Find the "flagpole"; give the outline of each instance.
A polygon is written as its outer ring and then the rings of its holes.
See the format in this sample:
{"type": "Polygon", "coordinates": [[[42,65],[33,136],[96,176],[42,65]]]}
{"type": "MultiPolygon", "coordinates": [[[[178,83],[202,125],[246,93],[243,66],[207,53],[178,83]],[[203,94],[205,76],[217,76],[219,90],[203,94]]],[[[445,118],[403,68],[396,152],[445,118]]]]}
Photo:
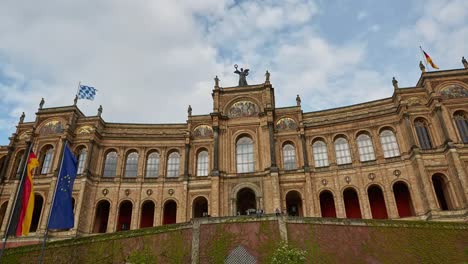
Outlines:
{"type": "Polygon", "coordinates": [[[79,94],[79,90],[81,86],[81,82],[80,80],[77,88],[76,96],[77,95],[79,94]]]}
{"type": "Polygon", "coordinates": [[[39,264],[42,264],[44,255],[46,242],[48,235],[48,230],[50,218],[56,196],[56,192],[58,187],[59,180],[62,169],[65,151],[64,151],[67,145],[68,141],[64,138],[64,146],[63,146],[61,159],[59,171],[57,176],[57,180],[55,185],[54,192],[50,207],[48,214],[46,228],[43,241],[42,243],[41,252],[39,260],[39,264]]]}
{"type": "Polygon", "coordinates": [[[6,245],[10,231],[12,219],[14,215],[17,210],[15,210],[17,206],[17,201],[19,196],[22,191],[23,186],[24,182],[25,173],[27,169],[27,165],[32,148],[32,141],[28,141],[28,150],[25,154],[23,158],[23,168],[22,173],[15,197],[13,204],[10,211],[10,215],[7,224],[5,231],[4,236],[2,243],[2,248],[0,252],[0,264],[2,259],[4,251],[5,251],[6,245]]]}
{"type": "Polygon", "coordinates": [[[426,57],[425,58],[424,52],[421,46],[419,46],[420,48],[421,53],[424,61],[425,62],[426,70],[429,71],[429,69],[426,57]]]}

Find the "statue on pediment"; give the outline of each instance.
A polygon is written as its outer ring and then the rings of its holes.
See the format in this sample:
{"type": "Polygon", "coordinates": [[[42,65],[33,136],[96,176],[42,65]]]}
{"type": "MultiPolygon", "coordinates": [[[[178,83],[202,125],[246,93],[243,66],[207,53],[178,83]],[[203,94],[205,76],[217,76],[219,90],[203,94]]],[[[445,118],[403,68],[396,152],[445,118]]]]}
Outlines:
{"type": "Polygon", "coordinates": [[[246,86],[248,85],[246,79],[249,73],[249,69],[246,69],[240,68],[240,72],[238,69],[238,65],[236,64],[234,65],[235,71],[233,72],[239,75],[239,86],[246,86]]]}

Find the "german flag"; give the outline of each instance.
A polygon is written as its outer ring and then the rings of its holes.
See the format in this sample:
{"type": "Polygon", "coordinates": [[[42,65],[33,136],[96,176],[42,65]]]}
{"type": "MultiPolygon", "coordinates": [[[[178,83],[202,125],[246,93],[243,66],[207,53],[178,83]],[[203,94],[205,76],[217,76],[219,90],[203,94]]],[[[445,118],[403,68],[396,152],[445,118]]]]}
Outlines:
{"type": "Polygon", "coordinates": [[[428,64],[430,64],[432,68],[437,69],[439,69],[439,67],[434,63],[429,55],[420,47],[422,52],[423,52],[425,58],[428,64]]]}
{"type": "Polygon", "coordinates": [[[32,172],[34,168],[38,167],[39,163],[37,158],[35,154],[31,152],[28,159],[27,168],[27,177],[25,177],[24,182],[22,197],[21,208],[19,219],[16,231],[16,236],[28,235],[29,233],[34,207],[34,195],[33,187],[32,172]]]}

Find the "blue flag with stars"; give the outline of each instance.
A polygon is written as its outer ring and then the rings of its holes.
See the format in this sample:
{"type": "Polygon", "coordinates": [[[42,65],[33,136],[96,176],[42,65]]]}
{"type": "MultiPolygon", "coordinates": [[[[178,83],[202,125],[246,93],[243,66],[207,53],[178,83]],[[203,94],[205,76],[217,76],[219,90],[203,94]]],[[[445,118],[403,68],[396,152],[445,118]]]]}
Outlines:
{"type": "Polygon", "coordinates": [[[61,172],[60,170],[56,191],[55,198],[50,217],[48,229],[69,229],[74,227],[74,217],[72,200],[72,196],[73,184],[76,176],[77,168],[77,161],[75,157],[67,145],[66,144],[64,151],[61,172]]]}

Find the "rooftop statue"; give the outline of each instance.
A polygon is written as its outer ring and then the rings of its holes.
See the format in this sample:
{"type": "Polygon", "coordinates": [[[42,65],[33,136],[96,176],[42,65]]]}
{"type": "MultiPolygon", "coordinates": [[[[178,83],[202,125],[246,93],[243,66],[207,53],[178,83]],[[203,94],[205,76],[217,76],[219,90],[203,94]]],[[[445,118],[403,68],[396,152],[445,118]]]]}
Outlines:
{"type": "Polygon", "coordinates": [[[246,69],[240,68],[240,72],[238,69],[238,65],[236,64],[234,65],[235,71],[233,72],[239,75],[239,85],[237,86],[246,86],[248,85],[246,79],[246,75],[247,77],[249,73],[249,69],[246,69]]]}
{"type": "Polygon", "coordinates": [[[463,55],[462,59],[462,63],[465,69],[468,69],[468,63],[466,59],[465,59],[463,55]]]}
{"type": "Polygon", "coordinates": [[[420,69],[423,73],[426,72],[426,69],[423,63],[422,62],[421,60],[419,64],[420,69]]]}
{"type": "Polygon", "coordinates": [[[398,89],[399,87],[398,86],[398,82],[395,77],[393,77],[392,82],[394,89],[398,89]]]}

